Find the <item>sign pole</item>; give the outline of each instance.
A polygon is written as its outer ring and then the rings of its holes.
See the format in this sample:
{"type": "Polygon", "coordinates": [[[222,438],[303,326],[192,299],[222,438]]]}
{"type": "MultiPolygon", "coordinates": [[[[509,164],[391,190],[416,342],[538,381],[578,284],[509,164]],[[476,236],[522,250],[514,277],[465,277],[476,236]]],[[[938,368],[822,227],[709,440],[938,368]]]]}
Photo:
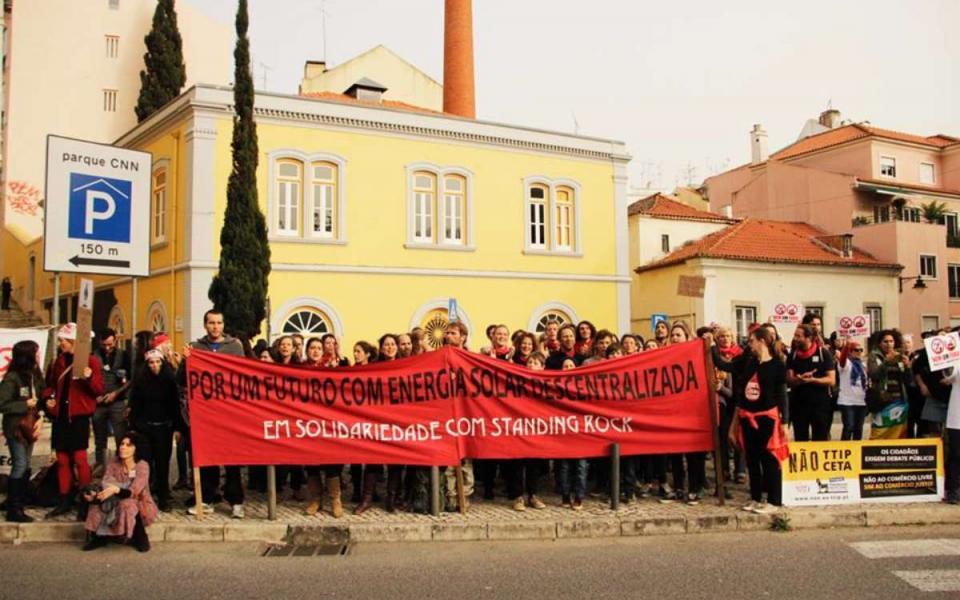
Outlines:
{"type": "Polygon", "coordinates": [[[53,324],[55,328],[60,325],[60,308],[59,304],[60,296],[60,273],[55,271],[53,283],[54,287],[53,293],[52,316],[53,324]]]}
{"type": "Polygon", "coordinates": [[[435,516],[439,516],[441,508],[440,505],[440,475],[438,466],[435,465],[430,467],[431,502],[431,515],[435,516]]]}
{"type": "Polygon", "coordinates": [[[714,462],[718,501],[719,505],[725,505],[725,484],[723,474],[724,466],[721,461],[719,424],[718,419],[718,410],[715,369],[711,349],[704,339],[703,343],[708,395],[708,404],[713,432],[714,462]]]}
{"type": "Polygon", "coordinates": [[[460,514],[464,516],[467,512],[466,507],[466,500],[464,486],[464,477],[462,467],[459,463],[455,468],[456,482],[456,488],[460,514]]]}
{"type": "MultiPolygon", "coordinates": [[[[610,445],[610,508],[615,511],[619,509],[620,497],[620,471],[621,465],[620,446],[617,442],[610,445]]],[[[634,491],[628,490],[628,496],[634,491]]]]}

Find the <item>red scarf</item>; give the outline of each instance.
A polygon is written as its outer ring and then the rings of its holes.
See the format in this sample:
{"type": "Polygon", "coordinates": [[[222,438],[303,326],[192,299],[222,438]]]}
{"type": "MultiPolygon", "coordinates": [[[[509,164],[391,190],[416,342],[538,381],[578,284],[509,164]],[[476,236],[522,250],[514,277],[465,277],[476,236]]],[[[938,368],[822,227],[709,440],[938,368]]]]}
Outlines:
{"type": "Polygon", "coordinates": [[[795,357],[801,360],[805,360],[811,358],[814,354],[818,352],[819,348],[819,342],[815,341],[811,344],[809,349],[805,351],[799,349],[799,348],[795,350],[795,357]]]}
{"type": "Polygon", "coordinates": [[[559,341],[555,339],[556,340],[548,341],[545,344],[546,349],[551,352],[554,352],[560,350],[560,345],[559,341]]]}
{"type": "MultiPolygon", "coordinates": [[[[749,425],[755,429],[759,429],[759,425],[755,419],[762,416],[772,419],[774,423],[772,434],[767,444],[766,448],[768,452],[778,460],[778,466],[789,457],[789,448],[788,439],[783,428],[779,413],[779,407],[774,407],[766,411],[755,413],[741,409],[737,410],[738,417],[748,421],[749,425]]],[[[743,434],[742,427],[738,433],[740,447],[744,449],[743,434]]]]}
{"type": "Polygon", "coordinates": [[[504,347],[494,347],[495,358],[504,358],[514,349],[508,345],[504,347]]]}
{"type": "Polygon", "coordinates": [[[574,352],[577,354],[588,354],[592,346],[592,339],[589,339],[582,342],[575,343],[574,352]]]}
{"type": "Polygon", "coordinates": [[[735,344],[731,344],[731,345],[725,348],[718,346],[718,351],[723,358],[729,361],[739,356],[743,353],[743,349],[739,346],[735,344]]]}

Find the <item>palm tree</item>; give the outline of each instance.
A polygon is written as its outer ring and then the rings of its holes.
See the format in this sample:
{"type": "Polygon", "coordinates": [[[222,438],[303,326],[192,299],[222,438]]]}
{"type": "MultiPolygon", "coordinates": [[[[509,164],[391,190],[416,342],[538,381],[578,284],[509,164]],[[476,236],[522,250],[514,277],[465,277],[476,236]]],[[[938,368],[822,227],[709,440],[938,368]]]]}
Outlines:
{"type": "Polygon", "coordinates": [[[946,203],[933,200],[931,202],[921,205],[923,216],[927,223],[935,224],[938,223],[942,223],[947,210],[946,203]]]}

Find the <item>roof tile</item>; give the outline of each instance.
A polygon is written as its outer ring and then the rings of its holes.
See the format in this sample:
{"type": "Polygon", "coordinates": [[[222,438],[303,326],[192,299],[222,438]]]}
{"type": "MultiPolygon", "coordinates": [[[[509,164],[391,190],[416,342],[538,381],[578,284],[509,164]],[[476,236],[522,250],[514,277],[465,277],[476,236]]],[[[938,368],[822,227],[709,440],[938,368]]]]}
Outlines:
{"type": "Polygon", "coordinates": [[[738,221],[716,213],[700,210],[682,203],[675,199],[664,194],[658,193],[636,201],[628,207],[628,215],[643,214],[659,218],[730,223],[734,223],[738,221]]]}
{"type": "Polygon", "coordinates": [[[900,265],[882,262],[856,247],[851,258],[844,258],[816,239],[829,234],[807,223],[746,219],[688,244],[660,259],[634,269],[637,273],[682,263],[693,258],[714,258],[756,262],[899,269],[900,265]]]}
{"type": "Polygon", "coordinates": [[[307,92],[300,95],[303,97],[312,98],[349,104],[353,104],[372,107],[373,108],[387,108],[429,114],[443,114],[441,112],[409,104],[404,102],[384,99],[379,102],[371,101],[363,101],[348,95],[334,92],[307,92]]]}
{"type": "Polygon", "coordinates": [[[899,141],[943,148],[957,143],[957,138],[941,134],[926,137],[892,130],[884,129],[861,123],[855,123],[828,130],[802,139],[772,154],[770,159],[781,160],[791,158],[811,152],[827,148],[847,142],[872,136],[899,141]]]}

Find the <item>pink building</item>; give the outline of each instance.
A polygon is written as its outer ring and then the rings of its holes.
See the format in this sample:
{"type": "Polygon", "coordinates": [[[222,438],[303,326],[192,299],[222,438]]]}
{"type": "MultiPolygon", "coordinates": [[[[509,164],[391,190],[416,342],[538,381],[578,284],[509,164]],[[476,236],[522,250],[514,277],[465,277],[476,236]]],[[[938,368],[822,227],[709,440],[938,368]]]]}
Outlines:
{"type": "Polygon", "coordinates": [[[828,110],[807,124],[798,141],[767,156],[765,131],[757,124],[751,132],[752,162],[706,179],[705,186],[711,210],[731,216],[806,222],[834,234],[852,233],[854,243],[882,261],[904,265],[899,306],[900,329],[917,337],[921,331],[960,323],[960,138],[943,135],[922,136],[881,129],[862,123],[842,124],[838,110],[828,110]],[[928,210],[934,202],[946,206],[939,217],[928,210]]]}

